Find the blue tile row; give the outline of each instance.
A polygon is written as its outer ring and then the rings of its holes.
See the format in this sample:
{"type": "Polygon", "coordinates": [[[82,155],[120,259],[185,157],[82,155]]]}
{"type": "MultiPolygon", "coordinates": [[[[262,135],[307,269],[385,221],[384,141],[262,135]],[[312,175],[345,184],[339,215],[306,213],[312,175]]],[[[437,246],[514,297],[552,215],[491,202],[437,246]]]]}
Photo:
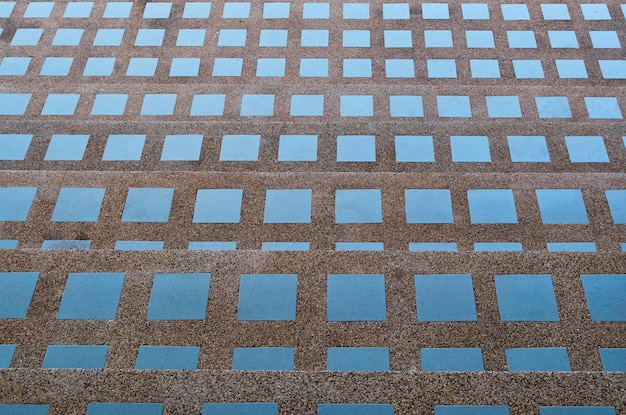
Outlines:
{"type": "MultiPolygon", "coordinates": [[[[140,114],[126,114],[126,107],[129,98],[128,94],[97,94],[93,99],[90,112],[91,116],[174,116],[179,94],[171,94],[144,94],[140,114]]],[[[272,94],[243,94],[239,103],[239,117],[274,117],[276,96],[272,94]]],[[[566,96],[535,96],[534,103],[540,119],[572,119],[573,115],[570,106],[570,99],[566,96]]],[[[464,95],[437,95],[436,99],[437,105],[437,116],[441,118],[473,118],[470,96],[464,95]]],[[[289,115],[293,117],[322,117],[325,112],[325,95],[294,95],[290,96],[289,115]]],[[[373,95],[339,95],[339,115],[343,117],[373,117],[375,112],[373,95]]],[[[197,94],[192,97],[190,117],[219,117],[224,115],[226,94],[197,94]]],[[[424,118],[424,109],[421,95],[393,95],[388,98],[390,116],[404,118],[424,118]]],[[[590,119],[624,119],[617,97],[604,97],[584,97],[584,104],[590,119]]],[[[522,118],[520,97],[514,96],[485,96],[488,118],[522,118]]],[[[73,116],[78,108],[81,94],[48,94],[40,114],[44,116],[73,116]]],[[[0,94],[0,116],[24,116],[33,94],[22,94],[0,94]]],[[[90,97],[84,97],[81,103],[81,107],[91,101],[90,97]]]]}
{"type": "MultiPolygon", "coordinates": [[[[456,59],[428,59],[416,69],[414,59],[390,59],[385,59],[384,68],[385,77],[392,79],[413,79],[422,77],[422,72],[430,79],[454,79],[458,77],[456,59]]],[[[382,72],[382,68],[374,68],[372,59],[342,59],[342,77],[364,79],[371,78],[378,72],[382,72]]],[[[201,70],[202,58],[172,58],[169,68],[169,77],[197,77],[207,72],[206,68],[201,70]]],[[[81,76],[88,77],[108,77],[113,75],[116,68],[117,57],[88,57],[81,76]]],[[[299,78],[328,78],[331,71],[328,58],[299,58],[299,78]]],[[[560,79],[585,79],[589,77],[584,59],[555,59],[555,67],[560,79]]],[[[473,79],[501,79],[500,62],[496,59],[469,59],[469,68],[473,79]]],[[[213,60],[212,77],[242,77],[245,59],[241,57],[223,58],[218,57],[213,60]]],[[[134,57],[130,59],[124,73],[126,77],[155,77],[159,58],[134,57]]],[[[287,58],[257,58],[255,73],[257,77],[270,77],[275,78],[286,77],[287,58]]],[[[543,63],[537,58],[527,60],[511,60],[516,79],[545,79],[543,63]]],[[[39,76],[68,76],[74,61],[74,57],[46,57],[40,69],[39,76]]],[[[0,76],[23,76],[27,74],[32,58],[27,56],[12,56],[3,58],[0,64],[0,76]]],[[[626,60],[605,60],[597,60],[603,79],[626,79],[626,60]]],[[[118,66],[117,71],[124,70],[118,66]]]]}
{"type": "MultiPolygon", "coordinates": [[[[389,347],[329,347],[326,351],[326,370],[348,372],[368,371],[385,372],[390,370],[389,347]]],[[[197,370],[200,353],[200,346],[163,346],[141,345],[138,350],[134,369],[139,370],[197,370]]],[[[105,368],[109,345],[48,345],[42,365],[44,369],[72,369],[95,370],[105,368]]],[[[567,372],[571,371],[567,349],[563,347],[544,348],[510,348],[505,350],[508,372],[567,372]]],[[[231,370],[252,371],[295,371],[295,347],[238,347],[233,349],[231,370]]],[[[421,370],[425,372],[480,372],[485,370],[481,348],[421,348],[420,352],[421,370]]],[[[626,348],[600,348],[599,353],[604,371],[626,372],[626,348]]],[[[10,368],[16,345],[0,345],[0,368],[10,368]]]]}
{"type": "MultiPolygon", "coordinates": [[[[409,3],[383,3],[382,8],[382,18],[388,20],[405,20],[418,17],[425,20],[450,20],[450,8],[448,3],[422,2],[420,12],[414,10],[412,15],[409,3]]],[[[466,20],[489,20],[498,7],[484,3],[461,3],[462,18],[466,20]]],[[[342,4],[342,18],[348,20],[367,20],[378,14],[378,10],[371,11],[369,2],[342,4]]],[[[264,2],[262,10],[263,19],[286,19],[298,17],[291,11],[291,2],[264,2]]],[[[526,3],[518,4],[500,4],[499,11],[503,20],[514,21],[532,20],[526,3]]],[[[245,19],[250,17],[252,6],[251,2],[224,2],[221,17],[225,19],[245,19]]],[[[143,19],[165,19],[172,18],[172,2],[147,2],[142,13],[143,19]]],[[[567,2],[558,4],[541,4],[542,18],[547,21],[558,20],[567,21],[572,19],[567,2]]],[[[48,2],[29,2],[22,16],[26,19],[50,18],[56,3],[48,0],[48,2]]],[[[580,11],[584,20],[611,20],[612,16],[606,4],[598,3],[596,4],[580,4],[580,11]]],[[[134,2],[107,2],[102,17],[106,19],[115,18],[119,19],[130,18],[134,2]]],[[[93,1],[67,3],[62,18],[98,18],[92,15],[93,1]]],[[[302,18],[307,19],[330,19],[330,3],[324,2],[302,4],[302,18]]],[[[204,19],[210,17],[212,2],[186,2],[182,15],[183,19],[187,18],[204,19]]],[[[8,18],[12,16],[15,5],[14,1],[1,1],[0,6],[0,18],[8,18]]],[[[626,18],[626,5],[622,5],[622,12],[626,18]]]]}
{"type": "MultiPolygon", "coordinates": [[[[432,274],[414,276],[417,322],[470,322],[478,320],[472,276],[468,274],[432,274]]],[[[385,278],[384,274],[329,274],[327,280],[327,322],[386,321],[387,313],[385,278]]],[[[551,275],[525,274],[496,275],[494,280],[500,319],[507,322],[559,322],[560,317],[551,275]]],[[[297,274],[241,274],[239,281],[239,289],[236,320],[241,321],[292,321],[296,320],[298,279],[297,274]]],[[[68,277],[56,318],[62,320],[112,320],[116,318],[125,278],[125,273],[71,273],[68,277]]],[[[185,273],[181,274],[155,274],[146,316],[148,321],[169,320],[205,320],[211,279],[211,273],[185,273]]],[[[588,274],[580,276],[591,320],[598,322],[626,322],[626,276],[618,274],[588,274]]],[[[0,319],[25,319],[39,278],[39,272],[3,272],[0,276],[0,319]]]]}
{"type": "MultiPolygon", "coordinates": [[[[202,415],[279,415],[279,403],[263,402],[228,402],[226,403],[203,403],[202,408],[202,415]]],[[[88,404],[86,415],[163,415],[164,405],[160,403],[110,403],[94,402],[88,404]]],[[[341,404],[320,403],[317,407],[317,415],[394,415],[394,404],[375,404],[357,403],[341,404]]],[[[510,415],[508,405],[436,405],[434,409],[434,415],[471,415],[480,413],[482,415],[510,415]]],[[[538,406],[538,415],[617,415],[616,408],[609,406],[538,406]]],[[[43,404],[0,404],[0,415],[48,415],[49,405],[43,404]]]]}
{"type": "MultiPolygon", "coordinates": [[[[404,189],[406,224],[455,224],[455,216],[450,189],[404,189]]],[[[572,225],[589,223],[586,207],[581,189],[536,189],[535,194],[542,223],[548,225],[572,225]]],[[[263,224],[309,224],[312,220],[313,189],[266,189],[263,224]]],[[[469,216],[471,224],[518,224],[518,217],[513,189],[469,189],[466,194],[469,207],[469,216]]],[[[383,223],[382,189],[337,189],[335,193],[335,224],[383,223]]],[[[149,223],[168,222],[175,192],[175,188],[129,188],[121,218],[121,222],[149,223]]],[[[198,189],[192,223],[203,224],[240,223],[243,200],[243,189],[198,189]]],[[[66,187],[61,189],[50,220],[54,222],[98,222],[106,192],[106,188],[84,188],[66,187]]],[[[22,222],[27,221],[38,187],[0,187],[0,222],[22,222]]],[[[605,195],[614,224],[626,224],[626,190],[605,190],[605,195]]]]}

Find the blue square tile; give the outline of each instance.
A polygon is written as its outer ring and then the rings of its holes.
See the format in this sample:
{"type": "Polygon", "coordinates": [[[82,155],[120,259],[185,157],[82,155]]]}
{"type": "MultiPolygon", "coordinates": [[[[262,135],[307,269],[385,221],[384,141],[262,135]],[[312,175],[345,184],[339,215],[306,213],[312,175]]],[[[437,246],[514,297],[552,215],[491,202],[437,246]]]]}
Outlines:
{"type": "Polygon", "coordinates": [[[186,19],[204,19],[209,18],[211,9],[211,2],[186,2],[185,5],[182,17],[186,19]]]}
{"type": "Polygon", "coordinates": [[[530,16],[528,10],[527,4],[502,4],[501,9],[504,20],[530,20],[530,16]]]}
{"type": "Polygon", "coordinates": [[[449,30],[424,30],[425,48],[453,48],[453,43],[452,32],[449,30]]]}
{"type": "Polygon", "coordinates": [[[280,29],[262,29],[260,33],[259,44],[260,47],[286,47],[288,38],[288,30],[280,29]]]}
{"type": "Polygon", "coordinates": [[[547,146],[546,141],[544,136],[508,136],[507,138],[511,160],[514,162],[550,162],[550,157],[547,146]]]}
{"type": "Polygon", "coordinates": [[[415,243],[409,243],[409,251],[418,252],[457,252],[458,250],[457,244],[452,242],[419,242],[415,243]]]}
{"type": "Polygon", "coordinates": [[[421,3],[422,13],[422,18],[426,20],[449,20],[449,11],[447,3],[421,3]]]}
{"type": "Polygon", "coordinates": [[[44,240],[41,246],[41,250],[89,250],[91,246],[91,240],[44,240]]]}
{"type": "Polygon", "coordinates": [[[0,65],[0,76],[21,76],[25,75],[27,71],[32,58],[28,57],[4,57],[0,65]]]}
{"type": "Polygon", "coordinates": [[[342,47],[359,47],[370,48],[370,30],[343,30],[342,47]]]}
{"type": "Polygon", "coordinates": [[[384,251],[384,243],[380,242],[335,242],[335,250],[338,251],[384,251]]]}
{"type": "Polygon", "coordinates": [[[323,116],[324,110],[324,95],[293,95],[291,99],[290,116],[323,116]]]}
{"type": "Polygon", "coordinates": [[[232,76],[237,77],[241,76],[243,65],[243,58],[215,58],[212,76],[217,77],[225,77],[232,76]]]}
{"type": "Polygon", "coordinates": [[[390,112],[391,117],[424,117],[423,108],[422,96],[406,96],[389,96],[390,112]]]}
{"type": "Polygon", "coordinates": [[[301,47],[328,47],[329,41],[329,30],[315,30],[307,29],[301,31],[301,47]]]}
{"type": "Polygon", "coordinates": [[[317,135],[281,135],[279,139],[278,160],[283,162],[296,161],[300,162],[307,161],[317,161],[317,155],[318,139],[317,135]]]}
{"type": "Polygon", "coordinates": [[[420,353],[422,371],[427,372],[480,372],[484,371],[482,352],[481,348],[421,348],[420,353]]]}
{"type": "Polygon", "coordinates": [[[370,19],[370,7],[369,3],[343,3],[343,19],[348,20],[366,20],[370,19]]]}
{"type": "Polygon", "coordinates": [[[581,190],[577,189],[537,189],[536,195],[543,224],[588,224],[587,214],[581,190]]]}
{"type": "Polygon", "coordinates": [[[539,406],[539,414],[542,415],[616,415],[615,407],[585,406],[556,406],[552,407],[548,406],[539,406]]]}
{"type": "Polygon", "coordinates": [[[471,223],[474,224],[514,224],[518,223],[513,192],[509,189],[471,189],[467,191],[471,223]]]}
{"type": "Polygon", "coordinates": [[[131,58],[126,72],[126,76],[144,76],[151,77],[155,75],[158,62],[158,58],[131,58]]]}
{"type": "Polygon", "coordinates": [[[56,222],[97,222],[105,193],[105,188],[61,188],[52,216],[51,221],[56,222]]]}
{"type": "Polygon", "coordinates": [[[199,94],[193,96],[192,104],[190,112],[190,116],[222,116],[224,112],[224,108],[226,96],[225,94],[199,94]]]}
{"type": "Polygon", "coordinates": [[[470,118],[472,115],[469,96],[437,96],[438,117],[453,117],[470,118]]]}
{"type": "Polygon", "coordinates": [[[478,252],[523,252],[523,247],[521,243],[511,242],[474,242],[474,250],[478,252]]]}
{"type": "Polygon", "coordinates": [[[405,20],[410,19],[410,8],[408,3],[383,3],[383,19],[388,20],[405,20]]]}
{"type": "Polygon", "coordinates": [[[232,360],[232,370],[261,371],[294,371],[295,351],[293,347],[250,347],[248,348],[234,348],[232,360]]]}
{"type": "Polygon", "coordinates": [[[159,403],[92,403],[88,403],[86,415],[162,415],[163,411],[163,404],[159,403]]]}
{"type": "Polygon", "coordinates": [[[595,243],[591,242],[549,242],[545,245],[547,245],[548,252],[598,252],[595,243]]]}
{"type": "Polygon", "coordinates": [[[173,115],[177,98],[177,94],[145,94],[141,110],[141,116],[150,116],[173,115]]]}
{"type": "Polygon", "coordinates": [[[63,17],[66,18],[89,18],[93,7],[93,2],[82,2],[74,2],[68,3],[65,9],[63,17]]]}
{"type": "Polygon", "coordinates": [[[464,321],[477,321],[477,316],[471,275],[467,274],[441,274],[439,275],[415,275],[414,279],[417,304],[417,315],[418,321],[425,322],[464,321]]]}
{"type": "Polygon", "coordinates": [[[579,46],[575,31],[548,31],[548,35],[551,47],[554,48],[578,48],[579,46]]]}
{"type": "Polygon", "coordinates": [[[4,161],[11,160],[24,160],[31,143],[33,135],[31,134],[0,134],[0,160],[4,161]]]}
{"type": "Polygon", "coordinates": [[[103,18],[107,18],[118,19],[129,18],[133,4],[133,2],[116,2],[107,2],[103,15],[103,18]]]}
{"type": "Polygon", "coordinates": [[[23,18],[48,18],[52,12],[55,2],[30,2],[27,7],[24,13],[23,18]]]}
{"type": "Polygon", "coordinates": [[[220,29],[218,37],[218,47],[242,47],[246,45],[247,29],[220,29]]]}
{"type": "Polygon", "coordinates": [[[513,348],[505,350],[507,362],[508,370],[512,372],[568,372],[571,370],[567,350],[566,348],[558,347],[550,348],[513,348]]]}
{"type": "Polygon", "coordinates": [[[626,224],[626,190],[605,190],[607,200],[610,210],[613,221],[616,224],[626,224]]]}
{"type": "Polygon", "coordinates": [[[544,20],[571,20],[571,19],[567,4],[541,4],[542,13],[544,20]]]}
{"type": "Polygon", "coordinates": [[[111,320],[115,319],[120,299],[125,276],[125,273],[70,273],[68,277],[59,310],[57,316],[58,319],[79,319],[102,320],[111,320]]]}
{"type": "Polygon", "coordinates": [[[384,47],[389,48],[413,48],[412,34],[411,30],[384,30],[384,47]]]}
{"type": "Polygon", "coordinates": [[[371,59],[343,59],[343,78],[372,78],[372,64],[371,59]]]}
{"type": "Polygon", "coordinates": [[[528,321],[535,322],[560,321],[551,275],[495,275],[495,281],[498,304],[501,321],[528,321]]]}
{"type": "Polygon", "coordinates": [[[299,77],[328,77],[328,58],[301,58],[300,61],[299,77]]]}
{"type": "Polygon", "coordinates": [[[161,46],[165,35],[165,29],[139,29],[136,37],[134,45],[137,46],[161,46]]]}
{"type": "MultiPolygon", "coordinates": [[[[603,79],[626,79],[626,60],[598,60],[602,75],[603,79]]],[[[0,64],[0,71],[2,67],[0,64]]]]}
{"type": "Polygon", "coordinates": [[[26,221],[37,191],[37,187],[0,187],[0,222],[26,221]]]}
{"type": "Polygon", "coordinates": [[[347,189],[345,190],[336,190],[335,195],[335,223],[342,224],[375,223],[382,223],[382,210],[381,189],[347,189]]]}
{"type": "Polygon", "coordinates": [[[476,405],[436,405],[434,408],[434,414],[437,415],[509,415],[510,413],[508,406],[500,405],[496,406],[476,405]]]}
{"type": "Polygon", "coordinates": [[[624,119],[616,97],[586,97],[584,98],[588,113],[590,118],[595,119],[624,119]]]}
{"type": "Polygon", "coordinates": [[[273,116],[274,112],[274,107],[275,95],[271,94],[243,94],[242,99],[240,113],[241,116],[273,116]]]}
{"type": "Polygon", "coordinates": [[[172,61],[169,74],[170,77],[197,77],[199,73],[201,58],[173,58],[172,61]]]}
{"type": "Polygon", "coordinates": [[[312,189],[269,189],[266,191],[265,206],[264,223],[268,224],[277,223],[311,223],[312,189]]]}
{"type": "Polygon", "coordinates": [[[414,62],[413,59],[385,59],[385,76],[388,78],[414,78],[415,76],[414,62]]]}
{"type": "Polygon", "coordinates": [[[95,46],[120,46],[126,29],[98,29],[93,44],[95,46]]]}
{"type": "Polygon", "coordinates": [[[427,59],[427,70],[429,78],[457,78],[456,61],[453,59],[427,59]]]}
{"type": "Polygon", "coordinates": [[[161,161],[196,161],[200,160],[200,156],[203,140],[203,135],[166,135],[161,156],[161,161]]]}
{"type": "Polygon", "coordinates": [[[521,108],[519,102],[519,98],[516,96],[487,96],[486,101],[489,118],[522,118],[521,108]]]}
{"type": "Polygon", "coordinates": [[[324,404],[320,403],[318,406],[318,415],[394,415],[394,408],[393,404],[324,404]]]}
{"type": "Polygon", "coordinates": [[[0,404],[0,414],[5,415],[48,415],[49,405],[35,404],[0,404]]]}
{"type": "Polygon", "coordinates": [[[200,347],[186,346],[140,346],[136,360],[135,369],[142,370],[196,370],[197,368],[200,350],[200,347]]]}
{"type": "Polygon", "coordinates": [[[51,138],[44,160],[49,161],[77,161],[82,160],[89,139],[89,135],[76,135],[55,134],[51,138]]]}
{"type": "Polygon", "coordinates": [[[131,241],[119,240],[115,242],[114,250],[119,251],[158,251],[163,250],[164,245],[164,241],[131,241]]]}
{"type": "Polygon", "coordinates": [[[102,58],[90,57],[87,61],[86,65],[83,72],[83,76],[111,76],[113,72],[114,66],[117,58],[102,58]]]}
{"type": "Polygon", "coordinates": [[[16,345],[12,344],[11,345],[7,344],[0,344],[0,369],[5,369],[10,367],[13,357],[16,345]]]}
{"type": "Polygon", "coordinates": [[[313,3],[303,3],[303,19],[329,19],[330,15],[330,3],[321,3],[315,2],[313,3]]]}
{"type": "Polygon", "coordinates": [[[542,65],[540,60],[513,60],[512,62],[514,67],[515,75],[517,79],[544,79],[544,73],[542,65]]]}
{"type": "Polygon", "coordinates": [[[434,162],[435,160],[433,137],[431,136],[395,136],[395,148],[396,162],[434,162]]]}
{"type": "Polygon", "coordinates": [[[147,320],[204,320],[206,316],[207,305],[209,296],[209,289],[211,277],[211,273],[184,273],[180,274],[155,274],[147,314],[147,320]]]}
{"type": "Polygon", "coordinates": [[[160,3],[154,2],[149,2],[145,4],[143,16],[144,19],[151,18],[160,18],[167,19],[170,15],[172,4],[167,2],[160,3]]]}
{"type": "Polygon", "coordinates": [[[41,76],[67,76],[71,68],[73,62],[73,58],[69,57],[46,57],[43,64],[39,74],[41,76]]]}
{"type": "Polygon", "coordinates": [[[610,49],[614,48],[618,49],[622,48],[616,31],[589,31],[589,35],[592,43],[593,48],[600,48],[602,49],[606,48],[610,49]]]}
{"type": "Polygon", "coordinates": [[[106,144],[102,159],[104,161],[139,161],[142,155],[146,137],[145,135],[109,135],[106,144]]]}
{"type": "Polygon", "coordinates": [[[454,223],[450,189],[405,189],[405,198],[406,220],[408,224],[415,224],[454,223]]]}
{"type": "Polygon", "coordinates": [[[263,12],[263,19],[288,19],[290,15],[290,2],[268,2],[264,3],[263,12]]]}
{"type": "Polygon", "coordinates": [[[237,249],[237,242],[219,241],[190,241],[188,245],[188,250],[196,250],[219,251],[229,251],[237,249]]]}
{"type": "Polygon", "coordinates": [[[177,36],[176,46],[191,47],[199,47],[204,46],[205,39],[206,33],[206,29],[180,29],[177,36]]]}
{"type": "Polygon", "coordinates": [[[36,46],[39,42],[43,33],[43,29],[33,28],[17,28],[10,44],[12,46],[36,46]]]}
{"type": "Polygon", "coordinates": [[[290,321],[294,321],[296,317],[296,302],[297,294],[298,276],[294,274],[241,274],[238,305],[237,320],[256,321],[267,321],[271,320],[290,321]]]}
{"type": "Polygon", "coordinates": [[[39,272],[0,272],[0,319],[25,319],[37,282],[39,276],[39,272]]]}
{"type": "Polygon", "coordinates": [[[327,350],[327,371],[334,371],[348,372],[361,371],[385,372],[390,370],[389,357],[389,349],[385,347],[329,347],[327,350]]]}
{"type": "Polygon", "coordinates": [[[52,41],[52,46],[78,46],[82,37],[83,33],[83,29],[59,28],[56,32],[54,37],[52,41]]]}
{"type": "Polygon", "coordinates": [[[73,115],[76,109],[80,95],[81,94],[48,94],[48,95],[42,110],[41,115],[73,115]]]}
{"type": "Polygon", "coordinates": [[[310,242],[296,242],[292,241],[280,242],[274,242],[266,241],[262,243],[261,250],[266,251],[310,251],[310,242]]]}
{"type": "Polygon", "coordinates": [[[494,78],[499,78],[501,77],[498,60],[494,59],[470,59],[470,64],[471,76],[474,78],[483,78],[487,79],[494,78]]]}
{"type": "Polygon", "coordinates": [[[0,249],[16,249],[18,246],[18,240],[12,239],[0,239],[0,249]]]}
{"type": "Polygon", "coordinates": [[[260,142],[260,135],[223,135],[219,161],[257,161],[259,152],[260,142]]]}
{"type": "Polygon", "coordinates": [[[373,96],[369,95],[342,95],[340,98],[340,115],[350,117],[370,117],[374,115],[373,100],[373,96]]]}
{"type": "Polygon", "coordinates": [[[243,189],[198,189],[193,219],[193,223],[239,223],[241,211],[243,193],[243,189]]]}
{"type": "Polygon", "coordinates": [[[592,321],[615,322],[622,322],[626,321],[626,275],[605,275],[601,274],[595,275],[588,275],[582,274],[581,278],[590,315],[592,321]]]}
{"type": "Polygon", "coordinates": [[[464,20],[489,20],[490,16],[488,4],[484,3],[462,3],[462,14],[464,20]]]}
{"type": "Polygon", "coordinates": [[[260,402],[248,402],[244,403],[207,403],[203,404],[202,415],[278,415],[279,407],[278,403],[260,402]]]}
{"type": "Polygon", "coordinates": [[[451,136],[450,139],[452,158],[452,162],[491,162],[491,158],[488,137],[484,136],[451,136]]]}
{"type": "Polygon", "coordinates": [[[574,163],[583,162],[609,162],[608,156],[602,136],[565,136],[565,140],[570,159],[570,161],[574,163]]]}
{"type": "Polygon", "coordinates": [[[128,95],[124,94],[97,94],[91,111],[91,115],[98,116],[96,115],[120,116],[124,114],[128,98],[128,95]]]}
{"type": "Polygon", "coordinates": [[[0,3],[0,18],[7,18],[11,17],[12,12],[15,6],[15,2],[9,1],[4,1],[0,3]]]}
{"type": "Polygon", "coordinates": [[[257,61],[256,77],[285,77],[286,58],[259,58],[257,61]]]}
{"type": "Polygon", "coordinates": [[[336,160],[339,162],[376,162],[376,138],[372,135],[345,135],[337,136],[337,156],[336,160]]]}
{"type": "Polygon", "coordinates": [[[537,110],[540,118],[573,118],[569,104],[568,97],[564,96],[551,96],[545,97],[537,96],[535,99],[537,110]]]}
{"type": "Polygon", "coordinates": [[[537,48],[537,46],[534,31],[507,31],[507,36],[509,48],[537,48]]]}
{"type": "Polygon", "coordinates": [[[250,8],[251,4],[248,2],[225,2],[223,10],[222,18],[227,19],[242,19],[249,18],[250,12],[250,8]]]}
{"type": "Polygon", "coordinates": [[[604,371],[626,372],[626,348],[600,348],[599,351],[604,371]]]}
{"type": "Polygon", "coordinates": [[[128,193],[122,218],[122,222],[168,222],[174,192],[174,188],[130,188],[128,193]]]}
{"type": "Polygon", "coordinates": [[[85,370],[104,369],[108,350],[108,346],[104,345],[50,345],[47,348],[43,363],[41,368],[58,369],[80,369],[85,370]]]}
{"type": "Polygon", "coordinates": [[[583,14],[585,20],[611,20],[610,14],[606,4],[580,4],[581,10],[583,14]]]}
{"type": "Polygon", "coordinates": [[[492,31],[486,30],[465,30],[466,43],[468,48],[495,48],[495,43],[492,31]]]}
{"type": "Polygon", "coordinates": [[[574,79],[578,78],[583,79],[588,77],[588,76],[584,60],[562,60],[556,59],[555,62],[559,78],[566,79],[574,79]]]}
{"type": "Polygon", "coordinates": [[[386,321],[386,300],[384,275],[380,274],[339,274],[328,276],[327,285],[327,321],[386,321]]]}

